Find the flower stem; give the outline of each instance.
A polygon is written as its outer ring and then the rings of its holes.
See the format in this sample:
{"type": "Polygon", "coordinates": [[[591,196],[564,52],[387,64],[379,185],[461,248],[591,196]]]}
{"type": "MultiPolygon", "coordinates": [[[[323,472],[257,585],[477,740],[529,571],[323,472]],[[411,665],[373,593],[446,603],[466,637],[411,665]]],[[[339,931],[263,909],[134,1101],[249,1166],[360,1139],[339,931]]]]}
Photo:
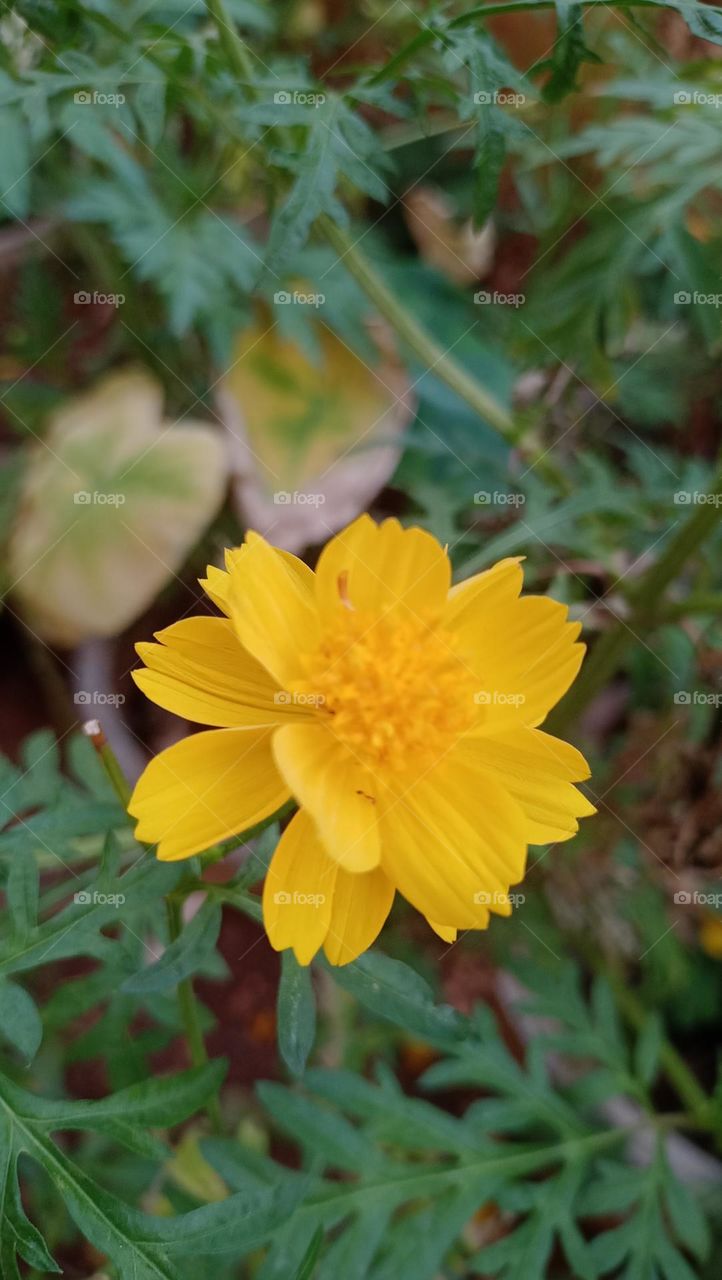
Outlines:
{"type": "MultiPolygon", "coordinates": [[[[550,718],[549,727],[557,732],[577,717],[615,673],[626,651],[638,638],[638,634],[663,615],[665,590],[714,529],[722,516],[722,508],[712,501],[697,505],[668,541],[666,548],[644,575],[630,596],[632,611],[628,619],[620,620],[601,636],[595,645],[572,689],[550,718]]],[[[717,472],[710,493],[713,498],[722,488],[722,465],[717,472]]]]}
{"type": "Polygon", "coordinates": [[[336,225],[327,214],[323,214],[316,220],[316,226],[339,254],[340,259],[384,317],[419,359],[461,397],[483,418],[509,439],[513,435],[513,419],[503,405],[473,377],[431,337],[375,271],[368,259],[360,252],[346,232],[336,225]]]}
{"type": "MultiPolygon", "coordinates": [[[[192,1067],[204,1066],[209,1061],[201,1028],[198,1005],[193,987],[192,979],[188,977],[179,982],[177,988],[178,1001],[192,1067]]],[[[166,908],[170,941],[175,941],[181,936],[183,923],[182,918],[182,904],[170,894],[166,899],[166,908]]],[[[222,1133],[222,1121],[218,1097],[214,1094],[208,1100],[206,1108],[213,1132],[217,1134],[222,1133]]]]}
{"type": "MultiPolygon", "coordinates": [[[[485,420],[507,438],[513,438],[513,419],[503,405],[444,350],[418,322],[377,273],[366,257],[354,244],[350,237],[325,213],[316,220],[315,226],[334,248],[347,269],[396,332],[421,361],[461,397],[485,420]]],[[[220,40],[229,68],[246,83],[252,78],[252,67],[245,44],[241,39],[223,0],[206,0],[206,6],[217,27],[220,40]]]]}
{"type": "Polygon", "coordinates": [[[252,79],[253,73],[253,66],[246,47],[238,32],[232,17],[227,11],[224,0],[206,0],[206,7],[216,26],[220,42],[230,69],[238,75],[243,81],[252,79]]]}
{"type": "Polygon", "coordinates": [[[123,808],[127,811],[131,796],[131,789],[114,752],[107,740],[98,719],[83,722],[82,729],[83,733],[89,738],[106,771],[109,780],[123,808]]]}
{"type": "MultiPolygon", "coordinates": [[[[711,1103],[705,1091],[681,1055],[669,1039],[665,1037],[660,1045],[659,1060],[665,1074],[694,1121],[699,1121],[701,1126],[708,1129],[712,1127],[709,1118],[711,1103]]],[[[612,965],[602,967],[602,971],[610,984],[620,1010],[626,1021],[637,1030],[641,1030],[648,1017],[648,1011],[623,977],[612,965]]]]}
{"type": "MultiPolygon", "coordinates": [[[[185,1033],[191,1064],[195,1067],[204,1065],[209,1061],[202,1034],[198,1007],[191,979],[187,978],[177,984],[178,1004],[185,1033]]],[[[131,789],[118,761],[97,720],[92,720],[83,725],[83,730],[90,739],[105,769],[109,779],[123,807],[126,811],[131,795],[131,789]]],[[[182,902],[172,894],[165,899],[170,942],[174,941],[180,937],[182,930],[182,902]]],[[[219,1135],[222,1131],[221,1115],[218,1098],[214,1095],[209,1100],[206,1108],[213,1131],[219,1135]]]]}

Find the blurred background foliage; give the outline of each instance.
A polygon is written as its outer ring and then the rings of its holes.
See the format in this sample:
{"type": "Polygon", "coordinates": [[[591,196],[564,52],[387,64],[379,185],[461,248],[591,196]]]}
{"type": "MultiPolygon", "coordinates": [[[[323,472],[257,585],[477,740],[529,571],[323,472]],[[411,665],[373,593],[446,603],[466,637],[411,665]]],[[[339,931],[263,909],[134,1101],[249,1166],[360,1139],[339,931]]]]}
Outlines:
{"type": "Polygon", "coordinates": [[[282,1280],[597,1277],[674,1280],[719,1276],[720,1018],[722,1011],[719,500],[722,315],[722,12],[716,5],[512,0],[483,7],[393,0],[208,0],[38,0],[4,7],[0,22],[0,397],[3,695],[0,857],[5,886],[0,972],[1,1275],[182,1277],[208,1257],[220,1276],[282,1280]],[[345,970],[305,972],[270,953],[258,926],[257,886],[274,845],[275,827],[184,869],[159,866],[134,843],[120,803],[77,722],[98,716],[127,776],[187,728],[139,699],[129,677],[135,640],[204,607],[196,578],[251,526],[310,560],[330,533],[367,508],[430,528],[464,577],[509,554],[526,556],[526,586],[566,601],[591,645],[588,673],[557,719],[594,761],[590,793],[600,812],[569,847],[535,851],[515,914],[445,950],[399,905],[377,951],[345,970]]]}

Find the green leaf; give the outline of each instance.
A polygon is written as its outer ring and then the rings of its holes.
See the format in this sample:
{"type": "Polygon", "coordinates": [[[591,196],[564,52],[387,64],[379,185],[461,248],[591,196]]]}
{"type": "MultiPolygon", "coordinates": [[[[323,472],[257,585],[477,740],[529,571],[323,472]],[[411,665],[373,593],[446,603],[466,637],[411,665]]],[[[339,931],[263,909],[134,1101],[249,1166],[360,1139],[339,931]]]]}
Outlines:
{"type": "Polygon", "coordinates": [[[657,1013],[651,1012],[647,1016],[636,1043],[634,1054],[634,1064],[636,1073],[640,1080],[647,1086],[651,1086],[656,1078],[659,1068],[660,1052],[664,1038],[664,1030],[661,1018],[657,1013]]]}
{"type": "Polygon", "coordinates": [[[17,1048],[29,1063],[36,1054],[42,1039],[42,1022],[37,1008],[31,996],[21,987],[4,979],[0,979],[0,1036],[17,1048]]]}
{"type": "Polygon", "coordinates": [[[565,0],[555,0],[557,15],[557,35],[550,63],[551,74],[543,88],[543,97],[546,102],[557,103],[569,93],[577,89],[576,79],[579,68],[584,61],[600,63],[599,57],[586,47],[584,25],[584,5],[565,0]]]}
{"type": "Polygon", "coordinates": [[[413,969],[401,962],[385,956],[379,952],[368,951],[353,963],[339,968],[325,965],[336,982],[347,990],[373,1013],[435,1044],[447,1045],[459,1036],[463,1028],[462,1018],[448,1005],[435,1005],[431,988],[413,969]]]}
{"type": "Polygon", "coordinates": [[[294,1280],[311,1280],[315,1267],[324,1239],[324,1233],[322,1228],[318,1226],[313,1236],[299,1268],[296,1273],[294,1280]]]}
{"type": "Polygon", "coordinates": [[[309,1054],[313,1046],[316,1027],[316,1007],[310,966],[299,966],[292,951],[286,950],[282,954],[277,1003],[278,1046],[282,1057],[292,1074],[299,1076],[303,1074],[309,1054]]]}
{"type": "Polygon", "coordinates": [[[24,940],[37,923],[39,882],[39,875],[37,865],[31,853],[18,854],[11,860],[6,889],[8,904],[16,937],[20,940],[24,940]]]}
{"type": "Polygon", "coordinates": [[[121,988],[124,992],[140,995],[169,990],[198,970],[214,951],[220,928],[222,911],[218,904],[206,900],[188,925],[177,939],[169,945],[157,962],[126,979],[121,988]]]}
{"type": "MultiPolygon", "coordinates": [[[[302,247],[316,218],[322,213],[330,214],[338,223],[345,225],[349,217],[336,195],[337,184],[342,176],[374,199],[385,202],[390,193],[377,171],[389,163],[375,136],[358,115],[354,114],[338,95],[326,93],[324,102],[315,108],[304,107],[300,118],[308,122],[304,149],[291,161],[294,172],[294,182],[285,200],[273,218],[266,248],[266,270],[276,275],[285,262],[302,247]]],[[[247,118],[282,125],[289,117],[289,104],[274,108],[258,102],[241,113],[247,118]]]]}
{"type": "Polygon", "coordinates": [[[27,125],[19,109],[10,105],[0,107],[0,209],[19,218],[24,218],[28,211],[32,164],[27,125]]]}
{"type": "Polygon", "coordinates": [[[484,53],[480,46],[476,46],[469,59],[470,81],[474,105],[474,112],[477,122],[474,163],[473,216],[474,224],[478,229],[485,223],[496,202],[500,177],[506,157],[506,147],[503,117],[495,100],[497,81],[491,73],[484,53]]]}

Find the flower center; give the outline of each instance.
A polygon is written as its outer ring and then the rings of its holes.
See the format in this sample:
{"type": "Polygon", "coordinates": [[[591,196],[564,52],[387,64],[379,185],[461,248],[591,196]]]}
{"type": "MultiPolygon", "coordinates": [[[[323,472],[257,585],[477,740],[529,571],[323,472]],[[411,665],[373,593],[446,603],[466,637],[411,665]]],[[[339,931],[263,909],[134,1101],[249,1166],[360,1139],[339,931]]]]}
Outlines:
{"type": "Polygon", "coordinates": [[[455,654],[452,635],[417,618],[401,619],[391,616],[376,618],[351,610],[343,610],[317,650],[305,660],[309,689],[319,716],[326,720],[335,736],[371,769],[407,774],[426,771],[451,748],[478,715],[473,693],[478,682],[455,654]]]}

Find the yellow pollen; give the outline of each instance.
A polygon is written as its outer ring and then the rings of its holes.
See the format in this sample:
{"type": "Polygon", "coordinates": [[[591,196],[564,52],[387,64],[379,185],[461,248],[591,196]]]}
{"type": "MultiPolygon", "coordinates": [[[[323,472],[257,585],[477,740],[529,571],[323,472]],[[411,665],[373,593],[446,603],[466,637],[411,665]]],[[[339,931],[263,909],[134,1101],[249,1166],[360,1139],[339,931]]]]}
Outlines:
{"type": "Polygon", "coordinates": [[[333,626],[323,638],[318,649],[305,659],[305,689],[313,695],[313,706],[338,739],[371,769],[397,774],[425,771],[450,749],[478,715],[473,695],[478,682],[456,655],[451,634],[420,619],[386,616],[378,619],[345,608],[337,613],[333,626]]]}

